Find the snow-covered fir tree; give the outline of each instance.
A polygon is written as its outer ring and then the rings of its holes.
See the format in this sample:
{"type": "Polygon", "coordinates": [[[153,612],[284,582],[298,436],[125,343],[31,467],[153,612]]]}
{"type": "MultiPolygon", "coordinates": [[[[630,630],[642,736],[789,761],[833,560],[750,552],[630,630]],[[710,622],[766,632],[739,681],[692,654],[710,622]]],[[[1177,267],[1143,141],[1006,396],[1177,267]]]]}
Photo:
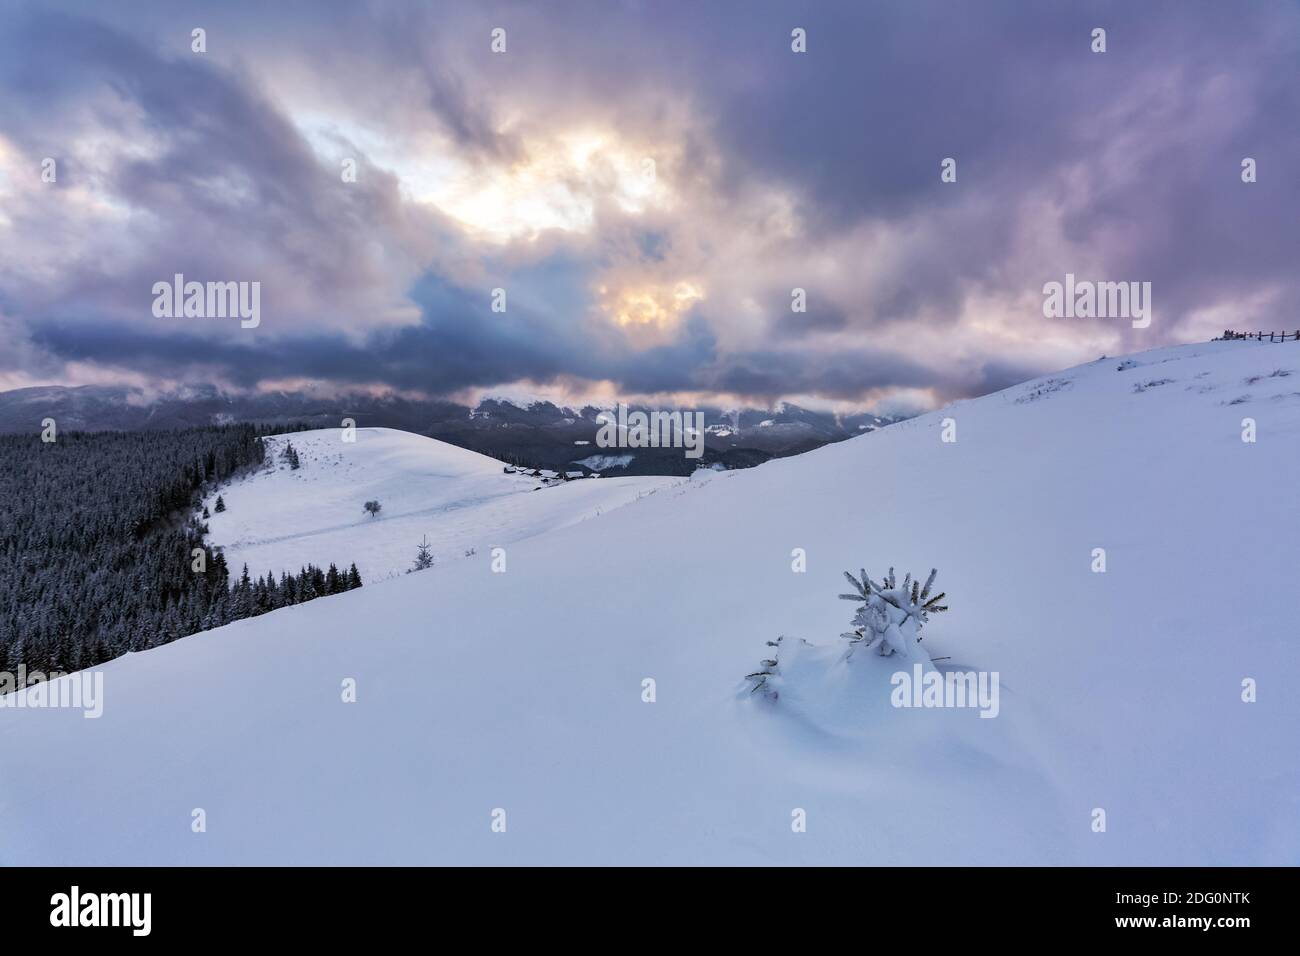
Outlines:
{"type": "MultiPolygon", "coordinates": [[[[239,578],[233,586],[222,550],[206,546],[205,497],[239,470],[266,463],[264,436],[294,429],[244,424],[142,432],[68,433],[56,443],[34,445],[26,435],[0,436],[0,607],[0,669],[63,670],[94,666],[130,651],[141,651],[199,631],[299,602],[302,587],[296,575],[239,578]],[[205,570],[196,573],[190,564],[195,549],[206,552],[205,570]]],[[[354,564],[345,572],[335,569],[336,591],[362,586],[354,564]]],[[[318,594],[326,587],[327,574],[315,568],[304,569],[318,594]]],[[[225,497],[217,495],[215,511],[226,511],[225,497]]]]}
{"type": "Polygon", "coordinates": [[[852,642],[850,654],[859,647],[869,648],[875,646],[882,656],[897,654],[908,660],[921,659],[922,655],[917,646],[921,639],[920,631],[930,614],[947,611],[948,607],[939,603],[946,595],[942,593],[930,596],[938,570],[932,569],[923,586],[907,574],[900,586],[892,566],[880,584],[872,581],[862,569],[859,580],[846,570],[845,576],[854,589],[854,593],[838,595],[843,599],[862,603],[852,622],[854,629],[841,635],[852,642]]]}
{"type": "Polygon", "coordinates": [[[425,569],[433,566],[434,562],[434,557],[431,551],[426,535],[422,537],[422,541],[417,544],[417,554],[413,566],[409,569],[408,573],[425,569]]]}

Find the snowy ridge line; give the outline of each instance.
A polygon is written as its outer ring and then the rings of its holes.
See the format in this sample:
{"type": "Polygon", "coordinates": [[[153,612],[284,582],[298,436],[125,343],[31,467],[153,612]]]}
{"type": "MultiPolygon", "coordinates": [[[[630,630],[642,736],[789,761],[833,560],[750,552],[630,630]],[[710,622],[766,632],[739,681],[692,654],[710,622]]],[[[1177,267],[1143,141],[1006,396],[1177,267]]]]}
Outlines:
{"type": "Polygon", "coordinates": [[[1300,329],[1293,332],[1240,332],[1226,329],[1222,335],[1210,341],[1245,340],[1253,339],[1259,341],[1263,341],[1263,336],[1268,335],[1270,342],[1285,342],[1289,340],[1300,342],[1300,329]]]}

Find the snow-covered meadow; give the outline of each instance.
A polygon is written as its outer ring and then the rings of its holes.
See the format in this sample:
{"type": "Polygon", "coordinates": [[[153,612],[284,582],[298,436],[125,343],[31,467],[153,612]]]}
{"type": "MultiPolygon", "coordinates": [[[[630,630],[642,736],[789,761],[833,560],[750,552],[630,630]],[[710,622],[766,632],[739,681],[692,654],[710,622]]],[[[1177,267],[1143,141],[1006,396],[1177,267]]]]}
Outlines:
{"type": "Polygon", "coordinates": [[[333,562],[344,568],[355,561],[366,584],[399,575],[411,567],[419,542],[426,537],[438,562],[463,559],[469,550],[484,557],[491,549],[594,517],[682,480],[658,477],[596,478],[550,484],[520,473],[504,473],[502,462],[449,444],[391,428],[364,428],[355,431],[355,441],[344,441],[344,429],[323,429],[268,438],[267,466],[219,490],[227,510],[215,514],[216,491],[208,496],[210,543],[222,548],[235,574],[245,562],[253,575],[295,570],[311,561],[321,567],[333,562]],[[287,442],[297,451],[301,467],[292,470],[281,454],[287,442]],[[378,500],[383,507],[373,519],[362,508],[365,501],[378,500]]]}
{"type": "Polygon", "coordinates": [[[441,552],[477,544],[478,554],[198,635],[105,665],[103,717],[89,721],[73,710],[0,710],[0,860],[11,863],[908,864],[1293,864],[1300,860],[1300,709],[1295,572],[1300,563],[1300,346],[1222,341],[1102,360],[744,472],[705,472],[609,508],[587,499],[560,521],[549,509],[565,495],[605,493],[606,479],[522,494],[509,491],[498,466],[467,459],[446,468],[446,492],[425,510],[406,439],[369,436],[381,453],[325,447],[298,472],[230,487],[228,520],[212,527],[233,556],[299,562],[284,541],[311,542],[310,559],[403,564],[421,533],[447,536],[441,552]],[[998,714],[891,706],[892,659],[860,649],[845,663],[856,606],[840,599],[846,569],[880,578],[889,566],[925,577],[932,566],[951,610],[926,622],[920,647],[944,669],[999,674],[998,714]],[[778,696],[750,692],[746,679],[781,637],[778,696]],[[507,570],[495,573],[485,549],[526,526],[506,544],[507,570]],[[384,498],[384,518],[368,523],[353,495],[384,498]],[[346,494],[322,477],[329,454],[342,454],[332,474],[352,476],[346,494]],[[344,682],[355,681],[356,702],[342,701],[344,682]],[[207,831],[192,832],[198,807],[207,831]]]}

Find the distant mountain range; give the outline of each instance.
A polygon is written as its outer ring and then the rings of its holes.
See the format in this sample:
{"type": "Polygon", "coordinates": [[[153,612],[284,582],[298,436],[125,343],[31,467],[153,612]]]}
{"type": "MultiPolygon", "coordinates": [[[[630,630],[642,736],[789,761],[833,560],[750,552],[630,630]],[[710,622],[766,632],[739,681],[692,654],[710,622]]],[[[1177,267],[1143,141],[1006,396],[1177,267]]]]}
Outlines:
{"type": "Polygon", "coordinates": [[[863,414],[839,416],[780,402],[771,409],[690,408],[705,413],[705,450],[702,458],[690,459],[674,448],[601,448],[595,442],[606,409],[588,405],[576,410],[546,401],[519,402],[501,398],[486,398],[473,408],[449,401],[355,395],[324,397],[302,392],[277,392],[249,395],[229,394],[214,386],[200,386],[152,397],[139,390],[117,386],[45,386],[0,392],[0,433],[38,432],[44,418],[53,418],[61,430],[144,430],[249,421],[336,428],[344,417],[354,419],[358,427],[391,427],[425,435],[507,461],[538,467],[594,470],[609,474],[684,475],[701,466],[728,469],[750,467],[774,457],[794,455],[879,428],[899,419],[863,414]]]}

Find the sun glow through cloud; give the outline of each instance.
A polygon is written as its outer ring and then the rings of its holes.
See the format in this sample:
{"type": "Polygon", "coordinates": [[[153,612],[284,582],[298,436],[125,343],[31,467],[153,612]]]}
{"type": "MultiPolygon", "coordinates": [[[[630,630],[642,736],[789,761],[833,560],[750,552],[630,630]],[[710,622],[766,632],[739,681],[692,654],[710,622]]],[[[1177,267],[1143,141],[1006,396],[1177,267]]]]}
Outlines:
{"type": "Polygon", "coordinates": [[[455,219],[480,238],[503,243],[518,239],[531,239],[549,229],[586,233],[593,229],[601,203],[609,203],[624,213],[635,215],[670,204],[671,194],[659,175],[655,160],[619,140],[613,133],[580,132],[548,140],[527,142],[527,158],[516,162],[473,165],[462,163],[436,181],[425,180],[415,192],[416,199],[432,204],[455,219]]]}
{"type": "Polygon", "coordinates": [[[683,316],[698,302],[704,298],[704,290],[697,285],[687,281],[682,281],[670,286],[638,286],[615,288],[606,285],[597,289],[601,299],[601,309],[615,325],[632,330],[670,332],[678,326],[683,316]]]}

